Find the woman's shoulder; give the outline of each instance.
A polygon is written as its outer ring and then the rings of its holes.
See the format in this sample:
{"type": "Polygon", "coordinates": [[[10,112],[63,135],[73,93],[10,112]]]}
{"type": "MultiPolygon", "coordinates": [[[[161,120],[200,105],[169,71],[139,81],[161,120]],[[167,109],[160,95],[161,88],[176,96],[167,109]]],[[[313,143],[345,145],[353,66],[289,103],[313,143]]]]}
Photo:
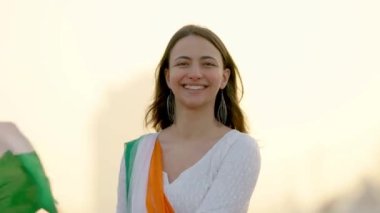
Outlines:
{"type": "Polygon", "coordinates": [[[132,143],[136,143],[140,141],[143,141],[143,139],[152,138],[157,137],[158,133],[156,132],[152,133],[146,133],[139,136],[136,136],[132,139],[127,140],[125,143],[126,144],[132,143]]]}
{"type": "Polygon", "coordinates": [[[256,161],[260,161],[261,156],[260,155],[260,149],[259,147],[256,139],[250,135],[246,133],[241,132],[237,130],[233,130],[229,133],[229,137],[225,138],[229,141],[226,144],[227,151],[226,149],[224,154],[229,155],[236,156],[236,158],[243,159],[247,158],[252,159],[256,161]]]}
{"type": "Polygon", "coordinates": [[[241,132],[237,130],[232,130],[231,133],[232,137],[230,137],[230,138],[232,145],[236,147],[240,147],[242,149],[257,150],[259,149],[258,144],[256,139],[250,135],[246,133],[241,132]]]}
{"type": "MultiPolygon", "coordinates": [[[[241,132],[237,130],[232,130],[225,135],[221,146],[215,154],[212,159],[215,162],[212,164],[217,166],[215,171],[219,171],[222,167],[229,171],[233,171],[235,172],[239,170],[244,171],[247,177],[257,176],[260,169],[261,163],[261,159],[259,147],[257,142],[255,138],[250,135],[246,133],[241,132]]],[[[214,173],[217,174],[217,172],[214,173]]]]}
{"type": "Polygon", "coordinates": [[[222,139],[215,146],[212,151],[215,157],[212,159],[218,161],[222,161],[226,158],[235,159],[236,162],[243,161],[247,158],[256,159],[260,158],[259,148],[257,143],[255,139],[251,136],[249,134],[238,131],[239,130],[232,129],[224,135],[222,139]]]}

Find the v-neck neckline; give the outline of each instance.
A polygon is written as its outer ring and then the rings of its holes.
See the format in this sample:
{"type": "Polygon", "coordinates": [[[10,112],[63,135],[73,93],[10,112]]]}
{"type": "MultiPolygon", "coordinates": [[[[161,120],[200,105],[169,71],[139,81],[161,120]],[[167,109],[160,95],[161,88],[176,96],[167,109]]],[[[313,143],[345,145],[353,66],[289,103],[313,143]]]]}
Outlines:
{"type": "Polygon", "coordinates": [[[172,186],[178,182],[184,176],[190,172],[196,167],[204,161],[213,151],[214,150],[224,142],[226,138],[234,132],[236,131],[235,129],[231,129],[222,136],[201,158],[192,165],[181,172],[175,179],[170,182],[169,183],[169,178],[167,173],[163,170],[162,172],[164,184],[165,187],[169,187],[172,186]]]}

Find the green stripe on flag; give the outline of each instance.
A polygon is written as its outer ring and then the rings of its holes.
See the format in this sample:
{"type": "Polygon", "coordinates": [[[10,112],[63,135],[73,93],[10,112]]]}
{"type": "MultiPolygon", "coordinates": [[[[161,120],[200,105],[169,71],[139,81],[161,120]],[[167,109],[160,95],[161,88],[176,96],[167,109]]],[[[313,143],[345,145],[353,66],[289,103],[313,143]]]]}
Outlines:
{"type": "Polygon", "coordinates": [[[38,195],[38,200],[41,207],[50,213],[56,213],[57,211],[53,197],[50,187],[49,181],[45,174],[44,170],[40,161],[36,153],[32,152],[27,154],[17,155],[25,169],[29,174],[35,182],[37,184],[39,196],[38,195]]]}
{"type": "Polygon", "coordinates": [[[131,202],[130,198],[131,194],[130,190],[131,179],[133,168],[135,157],[140,139],[141,139],[141,137],[139,138],[125,143],[124,156],[125,160],[126,184],[126,197],[127,209],[129,209],[131,207],[130,202],[131,202]]]}
{"type": "Polygon", "coordinates": [[[53,197],[50,190],[50,186],[47,177],[46,177],[41,164],[36,153],[34,152],[18,155],[14,155],[9,151],[0,158],[0,212],[29,213],[33,213],[42,208],[51,213],[56,213],[57,211],[55,207],[53,197]]]}

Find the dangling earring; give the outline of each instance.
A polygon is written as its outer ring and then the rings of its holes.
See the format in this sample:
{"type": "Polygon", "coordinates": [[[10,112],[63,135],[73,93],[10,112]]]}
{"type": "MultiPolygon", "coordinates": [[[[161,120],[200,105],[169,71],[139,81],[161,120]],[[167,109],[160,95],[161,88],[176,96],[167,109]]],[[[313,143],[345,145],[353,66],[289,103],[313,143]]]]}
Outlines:
{"type": "Polygon", "coordinates": [[[224,99],[223,90],[220,90],[220,100],[219,105],[217,111],[217,120],[222,123],[225,124],[226,124],[227,120],[227,107],[226,103],[224,99]]]}
{"type": "Polygon", "coordinates": [[[166,103],[168,118],[171,122],[174,122],[174,96],[172,92],[170,90],[170,93],[167,98],[166,103]]]}

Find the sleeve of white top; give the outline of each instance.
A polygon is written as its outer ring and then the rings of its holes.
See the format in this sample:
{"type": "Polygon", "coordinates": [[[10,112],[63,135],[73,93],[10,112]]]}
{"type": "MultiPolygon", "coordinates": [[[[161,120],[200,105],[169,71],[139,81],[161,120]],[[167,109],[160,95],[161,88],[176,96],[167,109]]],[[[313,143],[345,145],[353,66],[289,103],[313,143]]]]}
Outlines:
{"type": "Polygon", "coordinates": [[[126,213],[126,191],[126,187],[125,166],[125,161],[124,154],[123,156],[120,167],[119,175],[118,190],[117,201],[117,205],[116,212],[119,213],[126,213]]]}
{"type": "Polygon", "coordinates": [[[246,213],[248,209],[250,199],[257,181],[261,163],[261,159],[258,146],[255,140],[245,134],[243,134],[235,140],[231,146],[222,162],[221,166],[209,190],[196,213],[246,213]]]}

